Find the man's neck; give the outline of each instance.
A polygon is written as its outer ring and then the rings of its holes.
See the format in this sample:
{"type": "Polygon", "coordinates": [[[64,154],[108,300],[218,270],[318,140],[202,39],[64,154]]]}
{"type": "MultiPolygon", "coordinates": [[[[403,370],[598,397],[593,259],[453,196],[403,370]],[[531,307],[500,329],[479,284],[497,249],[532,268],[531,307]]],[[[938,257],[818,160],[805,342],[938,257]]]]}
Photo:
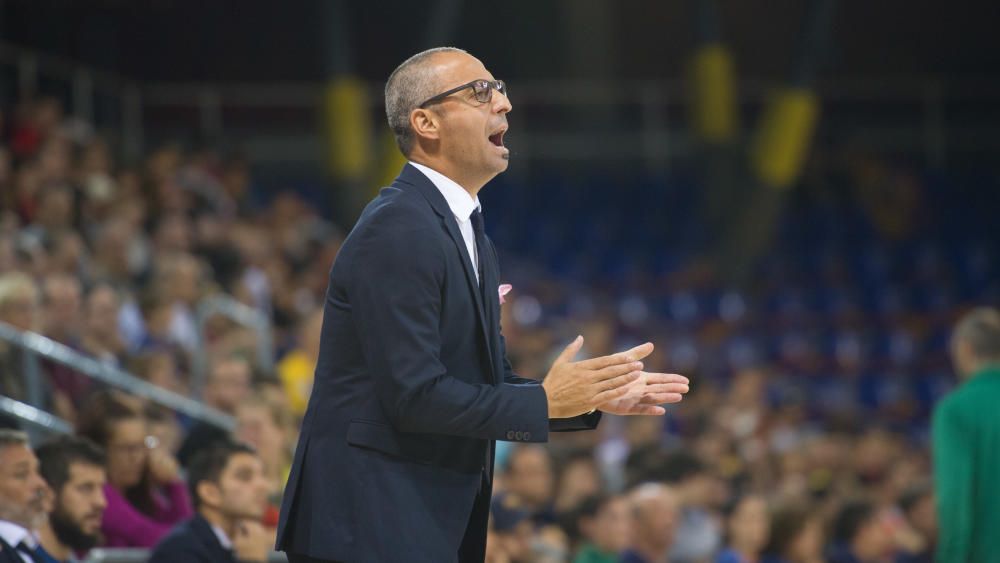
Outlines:
{"type": "Polygon", "coordinates": [[[994,362],[982,362],[975,365],[973,369],[969,370],[965,377],[965,380],[972,380],[982,374],[989,372],[995,372],[1000,371],[1000,363],[994,362]]]}
{"type": "Polygon", "coordinates": [[[434,158],[429,155],[416,152],[410,155],[409,160],[432,169],[450,179],[467,191],[474,200],[477,197],[479,192],[486,182],[473,179],[466,177],[459,172],[451,163],[434,158]]]}
{"type": "Polygon", "coordinates": [[[73,555],[71,547],[62,543],[55,534],[47,518],[46,521],[39,527],[38,532],[39,542],[43,549],[57,560],[64,561],[69,559],[73,555]]]}
{"type": "Polygon", "coordinates": [[[235,534],[236,523],[235,520],[225,517],[219,510],[204,506],[199,509],[199,514],[211,525],[221,529],[231,541],[235,534]]]}

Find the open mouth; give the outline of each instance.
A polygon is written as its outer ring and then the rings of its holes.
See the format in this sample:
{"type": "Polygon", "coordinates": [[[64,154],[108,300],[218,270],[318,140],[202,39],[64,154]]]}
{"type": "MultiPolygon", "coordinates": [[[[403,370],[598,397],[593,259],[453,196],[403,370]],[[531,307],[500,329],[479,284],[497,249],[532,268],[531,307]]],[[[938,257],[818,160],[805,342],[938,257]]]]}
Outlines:
{"type": "Polygon", "coordinates": [[[488,137],[491,143],[498,147],[503,147],[503,138],[506,132],[506,128],[503,128],[488,137]]]}

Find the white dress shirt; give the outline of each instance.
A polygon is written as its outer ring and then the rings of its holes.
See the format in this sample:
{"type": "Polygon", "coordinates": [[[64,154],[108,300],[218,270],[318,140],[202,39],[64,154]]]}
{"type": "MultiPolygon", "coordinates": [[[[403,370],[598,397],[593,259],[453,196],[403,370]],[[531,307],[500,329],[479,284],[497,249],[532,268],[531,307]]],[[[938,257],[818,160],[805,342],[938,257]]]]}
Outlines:
{"type": "Polygon", "coordinates": [[[220,527],[215,525],[211,525],[211,528],[214,533],[219,541],[220,545],[227,551],[233,551],[233,544],[231,540],[224,530],[220,527]]]}
{"type": "Polygon", "coordinates": [[[472,213],[477,209],[481,209],[481,204],[477,195],[474,199],[467,191],[454,181],[440,173],[424,165],[410,161],[410,164],[427,176],[444,197],[457,222],[471,260],[476,277],[478,283],[480,272],[478,255],[476,249],[475,237],[470,218],[472,213]]]}
{"type": "Polygon", "coordinates": [[[18,545],[23,542],[32,550],[36,549],[38,545],[38,540],[31,531],[17,524],[7,521],[0,521],[0,537],[16,551],[22,560],[26,563],[34,563],[33,559],[28,555],[16,549],[18,545]]]}

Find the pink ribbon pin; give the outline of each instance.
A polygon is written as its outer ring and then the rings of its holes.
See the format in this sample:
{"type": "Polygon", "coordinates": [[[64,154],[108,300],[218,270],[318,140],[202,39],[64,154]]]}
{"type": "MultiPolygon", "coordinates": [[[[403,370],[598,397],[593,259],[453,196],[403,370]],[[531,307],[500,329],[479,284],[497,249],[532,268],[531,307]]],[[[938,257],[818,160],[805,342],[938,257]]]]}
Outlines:
{"type": "Polygon", "coordinates": [[[512,284],[502,284],[498,286],[499,299],[499,303],[504,305],[505,301],[505,297],[512,289],[512,284]]]}

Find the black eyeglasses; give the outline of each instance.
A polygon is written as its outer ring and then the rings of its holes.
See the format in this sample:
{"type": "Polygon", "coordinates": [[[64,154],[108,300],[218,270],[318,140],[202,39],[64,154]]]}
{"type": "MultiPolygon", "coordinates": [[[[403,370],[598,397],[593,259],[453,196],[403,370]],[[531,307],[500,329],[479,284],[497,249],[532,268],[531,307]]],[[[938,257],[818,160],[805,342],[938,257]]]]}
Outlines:
{"type": "Polygon", "coordinates": [[[481,103],[489,103],[492,99],[492,95],[494,90],[506,96],[509,94],[503,80],[493,80],[477,79],[436,95],[422,102],[418,107],[423,108],[427,105],[441,101],[447,97],[468,88],[472,88],[477,101],[481,103]]]}

